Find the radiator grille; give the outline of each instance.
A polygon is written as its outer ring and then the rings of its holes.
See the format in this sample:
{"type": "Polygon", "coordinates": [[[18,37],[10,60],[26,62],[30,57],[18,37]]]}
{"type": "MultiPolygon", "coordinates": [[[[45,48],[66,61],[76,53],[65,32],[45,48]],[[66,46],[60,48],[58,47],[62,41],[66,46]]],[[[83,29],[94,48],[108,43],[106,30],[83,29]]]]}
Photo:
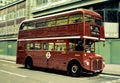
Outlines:
{"type": "Polygon", "coordinates": [[[98,70],[102,69],[102,60],[98,59],[96,59],[92,61],[92,69],[94,70],[98,70]]]}

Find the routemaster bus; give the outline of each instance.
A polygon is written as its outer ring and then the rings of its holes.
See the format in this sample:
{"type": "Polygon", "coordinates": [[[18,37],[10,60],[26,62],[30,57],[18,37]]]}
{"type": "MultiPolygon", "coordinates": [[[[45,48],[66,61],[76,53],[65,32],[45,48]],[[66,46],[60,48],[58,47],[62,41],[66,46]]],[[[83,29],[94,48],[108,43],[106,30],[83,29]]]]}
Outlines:
{"type": "Polygon", "coordinates": [[[95,53],[95,44],[96,42],[105,41],[104,34],[104,28],[102,22],[102,17],[97,13],[91,10],[85,9],[75,9],[77,10],[73,10],[59,13],[45,16],[43,16],[36,18],[25,20],[21,23],[18,35],[17,52],[17,58],[16,63],[19,64],[24,64],[27,69],[31,69],[34,67],[46,68],[51,69],[59,70],[67,72],[69,75],[74,76],[79,76],[83,74],[84,72],[88,73],[90,72],[94,74],[98,74],[101,73],[105,65],[103,58],[95,53]]]}

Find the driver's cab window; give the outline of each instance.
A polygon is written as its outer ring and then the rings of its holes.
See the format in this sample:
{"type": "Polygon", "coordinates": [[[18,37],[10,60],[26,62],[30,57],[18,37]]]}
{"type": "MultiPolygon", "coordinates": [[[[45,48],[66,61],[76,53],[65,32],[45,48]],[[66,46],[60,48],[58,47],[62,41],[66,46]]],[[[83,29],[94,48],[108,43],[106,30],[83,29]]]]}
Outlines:
{"type": "Polygon", "coordinates": [[[94,17],[90,15],[86,14],[85,17],[85,22],[92,24],[94,24],[94,17]]]}
{"type": "Polygon", "coordinates": [[[79,14],[74,14],[70,16],[69,23],[71,24],[76,23],[83,22],[83,18],[81,17],[83,17],[81,13],[77,13],[79,14]]]}
{"type": "Polygon", "coordinates": [[[95,50],[95,42],[91,40],[86,40],[86,52],[89,53],[96,51],[95,50]]]}

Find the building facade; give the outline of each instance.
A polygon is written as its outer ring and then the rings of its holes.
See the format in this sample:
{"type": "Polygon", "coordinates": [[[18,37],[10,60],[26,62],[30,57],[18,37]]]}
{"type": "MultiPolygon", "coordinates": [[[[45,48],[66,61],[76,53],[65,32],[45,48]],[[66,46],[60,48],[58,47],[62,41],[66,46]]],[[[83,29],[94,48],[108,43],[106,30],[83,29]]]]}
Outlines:
{"type": "Polygon", "coordinates": [[[0,54],[3,55],[16,55],[16,45],[18,30],[19,29],[18,26],[20,25],[21,21],[25,20],[26,18],[26,2],[23,0],[18,1],[16,3],[16,1],[10,4],[6,5],[2,7],[0,7],[0,54]]]}
{"type": "Polygon", "coordinates": [[[120,60],[120,36],[119,32],[120,24],[120,1],[118,0],[20,0],[18,1],[8,5],[1,8],[0,9],[0,54],[5,55],[16,55],[16,48],[18,28],[21,21],[25,19],[34,18],[52,14],[61,12],[75,9],[80,8],[85,8],[93,10],[99,13],[103,16],[105,31],[106,40],[105,42],[97,43],[96,46],[96,53],[97,53],[103,56],[106,62],[106,63],[119,64],[120,64],[119,58],[120,60]]]}
{"type": "Polygon", "coordinates": [[[11,3],[12,2],[16,0],[0,0],[0,7],[4,6],[11,3]]]}

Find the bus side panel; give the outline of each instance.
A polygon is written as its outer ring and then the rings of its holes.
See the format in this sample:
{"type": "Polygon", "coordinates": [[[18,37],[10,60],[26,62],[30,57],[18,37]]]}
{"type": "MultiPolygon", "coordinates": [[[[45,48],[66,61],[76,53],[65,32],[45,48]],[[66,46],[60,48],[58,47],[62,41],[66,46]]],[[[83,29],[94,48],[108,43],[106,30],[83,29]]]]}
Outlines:
{"type": "Polygon", "coordinates": [[[67,54],[66,54],[62,51],[57,52],[56,50],[55,52],[51,52],[51,56],[48,62],[48,66],[49,68],[53,68],[57,70],[61,70],[66,71],[67,69],[67,65],[66,67],[67,62],[66,64],[67,58],[67,54]]]}
{"type": "Polygon", "coordinates": [[[33,50],[29,50],[31,51],[27,51],[27,55],[30,55],[32,58],[33,62],[33,66],[40,67],[47,68],[47,60],[45,54],[46,56],[46,52],[45,51],[33,50]]]}
{"type": "Polygon", "coordinates": [[[16,63],[19,64],[23,64],[24,66],[25,58],[25,53],[22,53],[18,52],[17,54],[16,63]]]}
{"type": "Polygon", "coordinates": [[[24,64],[25,59],[26,55],[25,48],[25,42],[18,42],[17,46],[18,44],[17,50],[17,54],[16,63],[19,64],[24,64]]]}

